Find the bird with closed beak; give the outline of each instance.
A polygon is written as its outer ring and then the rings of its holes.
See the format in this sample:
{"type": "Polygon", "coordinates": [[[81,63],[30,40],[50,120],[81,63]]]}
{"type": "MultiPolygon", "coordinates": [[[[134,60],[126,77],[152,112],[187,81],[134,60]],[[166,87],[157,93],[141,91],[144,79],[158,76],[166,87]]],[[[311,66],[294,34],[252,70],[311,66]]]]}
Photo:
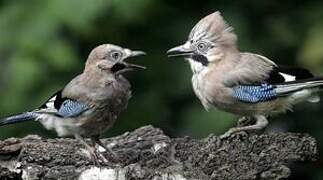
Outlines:
{"type": "Polygon", "coordinates": [[[241,116],[240,121],[255,120],[254,124],[241,127],[232,128],[220,137],[226,138],[237,132],[244,131],[261,130],[268,125],[267,117],[273,114],[280,113],[290,109],[295,104],[302,101],[308,101],[313,103],[318,102],[321,98],[316,94],[321,88],[323,84],[323,78],[316,77],[306,69],[293,67],[279,66],[269,59],[261,55],[247,52],[240,52],[236,45],[237,37],[232,28],[228,25],[219,12],[216,12],[205,17],[197,23],[191,31],[187,42],[180,46],[170,49],[167,53],[169,57],[183,57],[188,61],[193,72],[192,81],[194,92],[206,109],[215,107],[221,110],[241,116]]]}
{"type": "Polygon", "coordinates": [[[136,69],[145,69],[145,67],[130,63],[126,60],[133,57],[145,55],[143,51],[135,51],[110,44],[104,44],[93,49],[87,59],[84,71],[67,84],[64,88],[56,93],[46,102],[37,109],[12,116],[0,120],[0,126],[33,120],[38,121],[48,130],[55,130],[58,136],[62,137],[69,136],[73,136],[77,139],[88,149],[93,160],[97,163],[101,160],[107,161],[95,148],[96,144],[103,147],[115,157],[115,153],[106,146],[100,141],[99,136],[113,125],[120,113],[126,109],[128,101],[131,96],[131,86],[127,79],[122,75],[124,72],[136,69]],[[86,137],[91,138],[92,142],[90,146],[84,139],[86,137]]]}

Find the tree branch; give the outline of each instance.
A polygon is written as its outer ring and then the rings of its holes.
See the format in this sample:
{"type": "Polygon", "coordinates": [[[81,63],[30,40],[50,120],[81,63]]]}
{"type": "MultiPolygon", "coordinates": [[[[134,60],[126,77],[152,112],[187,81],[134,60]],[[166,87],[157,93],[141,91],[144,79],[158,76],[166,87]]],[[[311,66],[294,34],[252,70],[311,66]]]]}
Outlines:
{"type": "Polygon", "coordinates": [[[174,180],[195,179],[279,179],[288,177],[291,173],[288,166],[290,162],[301,161],[315,161],[318,153],[315,139],[305,134],[284,133],[278,134],[268,134],[248,136],[240,134],[229,139],[222,141],[217,137],[212,135],[204,139],[193,139],[188,137],[171,139],[159,129],[149,126],[112,138],[103,140],[119,157],[118,161],[107,153],[102,153],[110,162],[95,168],[88,153],[83,146],[73,139],[42,139],[37,136],[28,136],[22,139],[12,138],[0,142],[0,179],[19,179],[23,178],[36,179],[104,179],[170,179],[174,180]]]}

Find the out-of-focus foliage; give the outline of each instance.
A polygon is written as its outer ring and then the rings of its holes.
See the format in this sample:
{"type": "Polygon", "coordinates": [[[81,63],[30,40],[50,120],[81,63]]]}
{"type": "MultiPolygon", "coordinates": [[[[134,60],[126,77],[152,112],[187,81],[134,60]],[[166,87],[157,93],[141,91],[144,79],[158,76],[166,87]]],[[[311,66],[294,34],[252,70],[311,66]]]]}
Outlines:
{"type": "MultiPolygon", "coordinates": [[[[312,0],[307,1],[295,0],[280,1],[276,0],[260,1],[253,0],[241,1],[208,0],[200,1],[148,0],[34,0],[24,1],[14,0],[8,1],[0,0],[0,115],[4,116],[36,108],[53,93],[64,86],[69,80],[82,71],[85,60],[92,48],[103,43],[113,43],[134,49],[144,50],[150,55],[136,62],[148,66],[148,70],[141,72],[133,72],[126,75],[132,83],[134,92],[127,111],[120,116],[114,127],[105,136],[112,136],[148,124],[152,124],[162,129],[172,136],[183,136],[204,137],[211,133],[220,134],[235,124],[236,117],[226,113],[215,110],[209,112],[205,111],[193,93],[190,82],[191,74],[189,67],[183,59],[168,59],[165,54],[166,50],[185,41],[191,28],[201,18],[217,10],[221,11],[225,19],[234,27],[239,39],[239,48],[243,51],[249,51],[265,55],[280,64],[302,66],[312,69],[317,74],[323,74],[323,2],[312,0]]],[[[278,130],[311,133],[319,142],[321,152],[323,148],[323,118],[323,104],[304,104],[296,106],[294,113],[274,117],[269,129],[278,130]]],[[[31,122],[0,128],[0,137],[22,136],[33,133],[40,134],[46,137],[55,137],[55,133],[46,131],[38,123],[31,122]]],[[[308,168],[298,168],[292,179],[319,179],[323,178],[322,161],[315,165],[308,165],[308,168]]]]}

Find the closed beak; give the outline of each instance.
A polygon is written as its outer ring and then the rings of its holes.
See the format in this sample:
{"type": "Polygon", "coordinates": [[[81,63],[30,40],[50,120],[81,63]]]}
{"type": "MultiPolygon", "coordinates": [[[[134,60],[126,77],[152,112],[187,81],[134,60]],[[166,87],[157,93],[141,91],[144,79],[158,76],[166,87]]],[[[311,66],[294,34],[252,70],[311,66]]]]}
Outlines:
{"type": "Polygon", "coordinates": [[[176,47],[175,47],[167,51],[168,58],[169,57],[188,57],[192,55],[193,55],[193,51],[189,49],[187,49],[183,46],[185,45],[181,45],[176,47]]]}

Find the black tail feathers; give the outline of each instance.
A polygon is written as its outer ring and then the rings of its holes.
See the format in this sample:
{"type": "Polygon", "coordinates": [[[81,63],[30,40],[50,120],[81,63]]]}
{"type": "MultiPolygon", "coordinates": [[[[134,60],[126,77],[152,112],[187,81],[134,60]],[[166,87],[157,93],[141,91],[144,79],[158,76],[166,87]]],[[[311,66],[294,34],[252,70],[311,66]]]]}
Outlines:
{"type": "Polygon", "coordinates": [[[32,112],[27,112],[25,113],[24,113],[8,117],[0,120],[0,126],[2,126],[10,124],[14,124],[16,123],[28,121],[36,119],[36,114],[32,112]]]}

